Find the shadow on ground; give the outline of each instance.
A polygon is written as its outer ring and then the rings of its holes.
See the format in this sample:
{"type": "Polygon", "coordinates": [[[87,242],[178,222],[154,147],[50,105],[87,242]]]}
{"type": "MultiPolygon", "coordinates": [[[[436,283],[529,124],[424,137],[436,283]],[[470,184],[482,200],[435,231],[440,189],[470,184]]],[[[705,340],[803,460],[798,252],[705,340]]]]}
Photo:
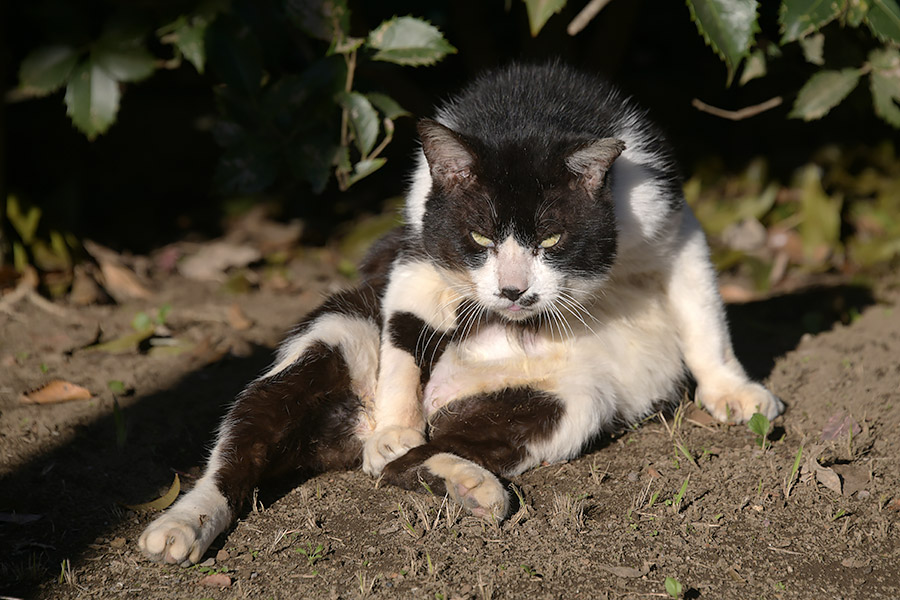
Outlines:
{"type": "MultiPolygon", "coordinates": [[[[119,503],[140,503],[156,497],[172,479],[172,470],[187,471],[202,464],[225,405],[271,361],[272,350],[256,346],[248,358],[228,358],[190,373],[171,388],[146,396],[123,412],[128,439],[120,448],[117,443],[115,417],[111,414],[79,429],[71,440],[47,454],[36,457],[0,482],[0,512],[41,516],[29,523],[0,523],[0,593],[28,598],[39,583],[58,577],[60,562],[67,558],[76,564],[87,546],[108,534],[118,524],[131,516],[119,503]]],[[[777,358],[796,347],[803,334],[823,331],[840,322],[849,322],[861,310],[875,301],[869,288],[859,286],[840,286],[814,289],[757,302],[730,306],[728,312],[737,354],[752,376],[761,380],[769,374],[777,358]]]]}

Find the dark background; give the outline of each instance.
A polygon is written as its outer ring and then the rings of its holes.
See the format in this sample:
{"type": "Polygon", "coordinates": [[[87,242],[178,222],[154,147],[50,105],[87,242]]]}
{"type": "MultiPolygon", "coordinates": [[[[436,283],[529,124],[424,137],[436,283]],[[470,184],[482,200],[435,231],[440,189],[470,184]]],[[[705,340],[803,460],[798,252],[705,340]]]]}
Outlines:
{"type": "MultiPolygon", "coordinates": [[[[392,15],[413,14],[435,23],[459,51],[435,66],[412,68],[364,60],[357,75],[357,89],[384,91],[417,116],[430,115],[433,106],[484,69],[514,60],[538,61],[557,58],[611,78],[644,105],[671,138],[686,174],[701,161],[714,156],[726,168],[737,168],[752,155],[766,155],[776,177],[785,178],[823,144],[833,142],[849,145],[878,141],[896,133],[873,115],[867,85],[862,85],[825,118],[812,124],[786,118],[797,89],[819,68],[805,62],[796,43],[783,48],[784,56],[770,63],[768,76],[741,86],[726,87],[726,65],[703,43],[684,3],[665,0],[614,0],[575,38],[564,30],[584,4],[578,0],[550,19],[538,37],[531,38],[524,2],[499,0],[383,1],[351,2],[353,34],[362,36],[392,15]],[[690,106],[693,97],[729,110],[756,104],[778,95],[784,96],[784,105],[746,121],[732,122],[702,113],[690,106]]],[[[61,91],[45,98],[6,101],[0,109],[0,128],[6,127],[0,157],[5,165],[5,180],[0,186],[44,210],[41,226],[59,228],[122,250],[141,252],[191,233],[216,235],[230,197],[216,191],[212,178],[221,151],[209,131],[217,116],[213,87],[218,83],[213,73],[199,74],[187,62],[175,71],[158,70],[149,80],[126,86],[117,120],[108,133],[91,142],[73,128],[66,114],[61,91]]],[[[399,119],[395,139],[387,151],[388,165],[341,195],[333,181],[320,197],[297,185],[274,190],[268,198],[281,208],[283,217],[301,217],[308,221],[306,242],[323,243],[345,221],[363,212],[379,210],[385,199],[402,194],[415,143],[414,119],[399,119]]],[[[57,41],[69,31],[97,31],[109,13],[132,9],[164,16],[192,10],[193,4],[173,2],[62,2],[58,0],[14,1],[6,5],[2,33],[2,81],[8,91],[17,85],[18,63],[34,48],[57,41]]],[[[831,24],[828,31],[829,68],[861,64],[867,49],[864,33],[831,24]]],[[[761,38],[777,40],[777,3],[761,3],[761,38]]],[[[280,4],[264,0],[254,4],[277,12],[280,4]]]]}

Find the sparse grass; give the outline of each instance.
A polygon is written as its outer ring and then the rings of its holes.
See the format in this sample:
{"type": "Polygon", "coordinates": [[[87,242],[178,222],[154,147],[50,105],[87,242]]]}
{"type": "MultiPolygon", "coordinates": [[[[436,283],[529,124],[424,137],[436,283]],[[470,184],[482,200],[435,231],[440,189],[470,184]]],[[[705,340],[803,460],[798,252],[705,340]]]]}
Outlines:
{"type": "Polygon", "coordinates": [[[77,585],[75,575],[70,562],[68,559],[64,559],[61,563],[60,567],[60,571],[58,579],[58,583],[73,586],[77,585]]]}
{"type": "Polygon", "coordinates": [[[690,474],[685,479],[679,491],[673,499],[672,508],[674,514],[678,514],[680,512],[682,504],[690,479],[690,474]]]}
{"type": "Polygon", "coordinates": [[[801,445],[798,450],[790,474],[785,480],[783,489],[785,500],[789,498],[795,482],[799,469],[803,451],[803,446],[801,445]]]}
{"type": "Polygon", "coordinates": [[[295,552],[305,555],[309,567],[313,567],[316,563],[324,557],[325,551],[325,547],[320,543],[313,547],[312,542],[306,542],[306,548],[296,548],[295,552]]]}
{"type": "Polygon", "coordinates": [[[509,518],[509,523],[514,526],[525,520],[529,515],[529,508],[522,493],[515,484],[509,484],[518,501],[519,507],[516,513],[509,518]]]}
{"type": "Polygon", "coordinates": [[[567,525],[571,526],[576,530],[580,530],[584,527],[585,499],[585,495],[575,497],[568,493],[564,494],[554,493],[553,510],[551,520],[560,525],[567,525]]]}
{"type": "Polygon", "coordinates": [[[369,598],[373,591],[378,578],[378,575],[369,576],[363,571],[358,571],[357,574],[358,591],[359,593],[358,598],[363,599],[369,598]]]}

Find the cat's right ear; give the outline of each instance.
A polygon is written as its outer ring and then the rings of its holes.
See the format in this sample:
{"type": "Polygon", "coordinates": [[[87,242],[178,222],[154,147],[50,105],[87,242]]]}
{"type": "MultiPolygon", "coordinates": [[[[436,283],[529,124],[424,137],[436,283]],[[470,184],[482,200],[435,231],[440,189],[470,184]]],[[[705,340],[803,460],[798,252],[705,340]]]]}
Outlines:
{"type": "Polygon", "coordinates": [[[450,188],[465,183],[471,182],[475,178],[472,171],[475,161],[474,154],[464,139],[455,132],[434,120],[428,119],[420,119],[417,125],[418,132],[422,143],[422,148],[428,164],[433,181],[446,188],[450,188]]]}

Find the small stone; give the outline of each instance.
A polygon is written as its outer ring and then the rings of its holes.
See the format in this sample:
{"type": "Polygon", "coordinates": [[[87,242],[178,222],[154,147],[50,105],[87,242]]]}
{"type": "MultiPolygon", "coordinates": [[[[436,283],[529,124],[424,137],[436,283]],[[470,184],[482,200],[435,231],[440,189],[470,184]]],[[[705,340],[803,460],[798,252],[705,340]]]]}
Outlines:
{"type": "Polygon", "coordinates": [[[112,548],[119,549],[123,548],[126,544],[126,539],[123,537],[117,537],[109,543],[112,548]]]}
{"type": "Polygon", "coordinates": [[[632,482],[636,482],[639,481],[639,473],[635,472],[629,472],[627,475],[627,479],[632,482]]]}
{"type": "Polygon", "coordinates": [[[211,567],[215,565],[216,563],[216,559],[211,557],[205,561],[200,564],[201,567],[211,567]]]}
{"type": "Polygon", "coordinates": [[[222,562],[227,560],[231,557],[227,550],[223,549],[220,549],[217,553],[215,557],[215,561],[222,562]]]}

